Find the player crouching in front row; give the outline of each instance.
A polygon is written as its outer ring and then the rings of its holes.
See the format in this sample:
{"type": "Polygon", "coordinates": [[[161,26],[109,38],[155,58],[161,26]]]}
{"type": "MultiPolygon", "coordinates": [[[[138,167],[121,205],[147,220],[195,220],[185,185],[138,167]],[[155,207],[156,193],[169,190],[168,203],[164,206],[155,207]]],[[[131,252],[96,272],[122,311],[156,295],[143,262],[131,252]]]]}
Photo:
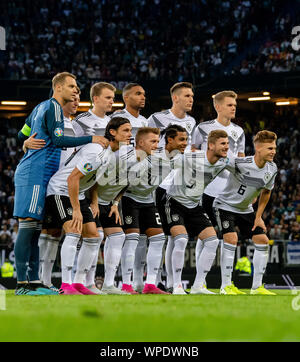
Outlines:
{"type": "Polygon", "coordinates": [[[277,172],[277,167],[273,160],[276,153],[276,140],[277,138],[276,133],[264,130],[257,133],[254,139],[255,155],[249,157],[235,158],[234,163],[234,167],[242,176],[242,181],[236,177],[236,174],[230,173],[225,189],[215,200],[213,205],[216,209],[217,220],[224,239],[221,251],[221,269],[222,283],[220,293],[232,295],[240,294],[232,283],[231,278],[238,236],[235,230],[235,226],[238,226],[242,234],[246,237],[252,238],[255,248],[253,260],[254,270],[252,288],[250,294],[269,295],[276,295],[264,288],[262,281],[268,259],[268,246],[269,240],[265,233],[266,227],[262,219],[262,215],[269,200],[277,172]],[[257,211],[255,215],[252,205],[253,200],[257,198],[260,193],[257,211]]]}

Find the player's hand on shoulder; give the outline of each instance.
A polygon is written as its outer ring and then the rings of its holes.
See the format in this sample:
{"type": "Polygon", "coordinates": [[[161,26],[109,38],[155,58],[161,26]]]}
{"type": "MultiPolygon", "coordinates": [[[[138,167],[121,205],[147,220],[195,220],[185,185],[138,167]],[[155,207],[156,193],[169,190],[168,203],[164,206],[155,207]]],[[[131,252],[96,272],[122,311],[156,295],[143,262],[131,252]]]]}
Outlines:
{"type": "Polygon", "coordinates": [[[96,143],[100,144],[103,148],[107,148],[109,146],[109,142],[108,139],[102,136],[92,136],[92,143],[96,143]]]}

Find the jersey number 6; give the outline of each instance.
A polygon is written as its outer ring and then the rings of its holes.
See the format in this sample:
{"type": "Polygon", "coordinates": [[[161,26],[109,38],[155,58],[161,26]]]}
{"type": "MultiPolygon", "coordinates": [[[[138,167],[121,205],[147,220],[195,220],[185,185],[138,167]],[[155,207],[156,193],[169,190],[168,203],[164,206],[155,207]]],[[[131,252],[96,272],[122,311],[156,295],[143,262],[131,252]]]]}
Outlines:
{"type": "Polygon", "coordinates": [[[246,190],[246,186],[245,185],[241,185],[238,191],[237,190],[238,194],[243,195],[244,194],[246,190]]]}

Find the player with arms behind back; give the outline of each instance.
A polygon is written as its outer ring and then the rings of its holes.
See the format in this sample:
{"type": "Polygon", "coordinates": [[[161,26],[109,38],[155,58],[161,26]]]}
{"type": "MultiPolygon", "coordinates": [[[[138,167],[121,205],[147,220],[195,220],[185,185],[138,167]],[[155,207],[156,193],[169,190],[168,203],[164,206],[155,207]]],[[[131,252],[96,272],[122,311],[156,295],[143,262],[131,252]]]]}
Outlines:
{"type": "MultiPolygon", "coordinates": [[[[213,105],[218,117],[212,120],[200,123],[195,130],[192,141],[192,145],[193,149],[207,150],[207,141],[209,133],[214,130],[223,130],[228,134],[229,144],[228,157],[244,157],[245,141],[245,137],[243,129],[231,121],[236,117],[237,99],[237,95],[234,91],[227,90],[216,93],[213,97],[213,105]]],[[[216,228],[217,224],[213,207],[213,201],[224,188],[229,172],[228,170],[224,170],[221,174],[212,181],[206,188],[202,197],[202,204],[212,223],[216,228]]],[[[202,241],[198,238],[195,251],[196,255],[196,264],[198,263],[203,245],[202,241]]],[[[223,244],[221,239],[221,272],[223,267],[222,260],[223,244]]]]}
{"type": "Polygon", "coordinates": [[[121,117],[126,118],[129,120],[132,127],[132,133],[131,144],[134,145],[135,143],[135,137],[137,132],[140,127],[149,126],[146,118],[139,113],[145,106],[145,99],[146,101],[145,91],[142,86],[137,83],[128,83],[123,89],[122,94],[125,105],[125,109],[118,111],[114,112],[111,116],[111,118],[117,117],[121,117]]]}
{"type": "MultiPolygon", "coordinates": [[[[189,82],[179,82],[174,84],[170,89],[170,94],[172,102],[172,105],[170,109],[152,114],[148,119],[149,126],[158,128],[162,131],[170,125],[178,125],[182,127],[186,130],[188,137],[188,143],[187,150],[190,149],[192,141],[192,135],[195,130],[196,122],[194,118],[187,113],[192,110],[194,99],[193,85],[189,82]]],[[[167,277],[167,285],[169,276],[171,276],[172,270],[167,266],[171,266],[170,261],[171,255],[174,245],[172,236],[168,236],[168,240],[166,248],[165,258],[167,277]]],[[[165,140],[165,136],[163,135],[160,140],[159,146],[159,150],[163,150],[166,142],[165,140]]],[[[157,284],[162,288],[163,286],[161,282],[161,273],[162,265],[158,274],[157,284]]]]}

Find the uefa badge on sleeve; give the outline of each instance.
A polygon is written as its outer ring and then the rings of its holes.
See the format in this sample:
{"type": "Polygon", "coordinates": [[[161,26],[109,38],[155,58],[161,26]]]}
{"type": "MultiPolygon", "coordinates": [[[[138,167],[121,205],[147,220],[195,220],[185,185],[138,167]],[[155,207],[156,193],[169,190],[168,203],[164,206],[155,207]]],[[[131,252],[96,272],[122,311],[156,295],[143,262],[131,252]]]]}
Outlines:
{"type": "Polygon", "coordinates": [[[62,128],[56,128],[54,131],[54,135],[57,137],[59,137],[63,136],[64,132],[62,128]]]}
{"type": "Polygon", "coordinates": [[[85,171],[88,172],[92,171],[93,167],[91,163],[85,163],[87,164],[83,164],[85,165],[83,166],[85,171]]]}

